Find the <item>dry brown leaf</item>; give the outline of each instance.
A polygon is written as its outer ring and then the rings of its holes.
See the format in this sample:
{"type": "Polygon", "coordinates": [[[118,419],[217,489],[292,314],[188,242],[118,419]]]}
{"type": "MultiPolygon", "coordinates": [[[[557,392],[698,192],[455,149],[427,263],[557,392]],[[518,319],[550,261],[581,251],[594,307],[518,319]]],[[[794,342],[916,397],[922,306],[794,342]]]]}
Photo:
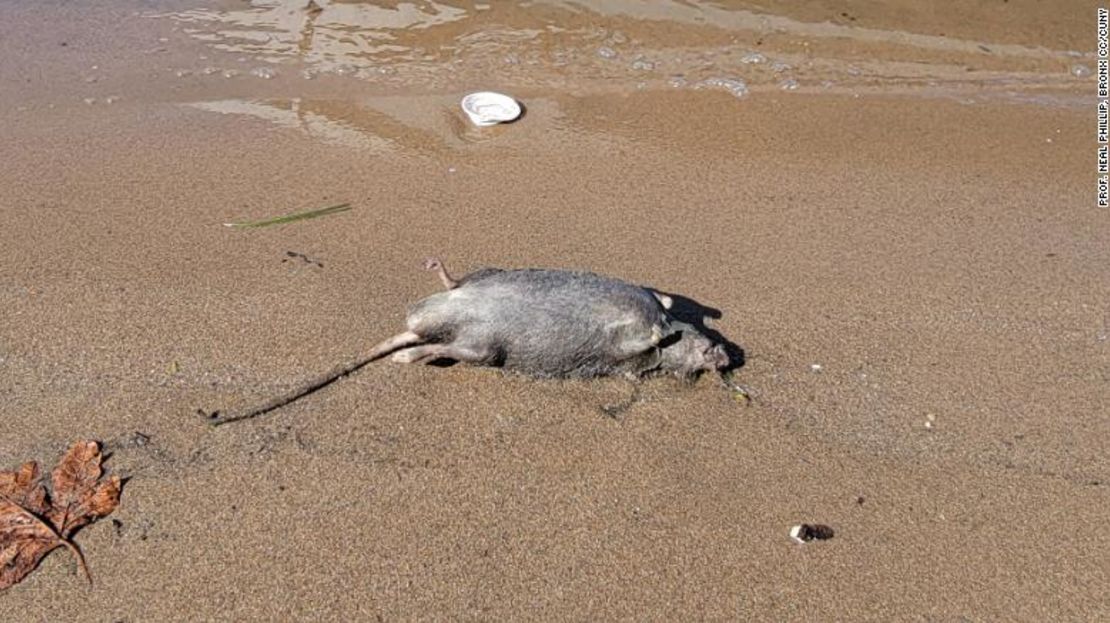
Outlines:
{"type": "Polygon", "coordinates": [[[52,473],[52,508],[48,515],[63,537],[68,537],[77,529],[112,512],[118,504],[120,486],[118,476],[103,482],[98,482],[102,474],[101,464],[102,458],[98,442],[89,441],[74,444],[62,459],[52,473]]]}
{"type": "Polygon", "coordinates": [[[115,476],[102,481],[102,457],[99,444],[93,441],[82,441],[74,444],[63,457],[51,475],[52,493],[41,482],[38,464],[29,461],[14,472],[0,471],[0,592],[18,582],[35,569],[44,557],[58,547],[65,547],[73,553],[86,578],[92,582],[82,554],[70,538],[79,528],[111,513],[118,506],[121,486],[120,479],[115,476]]]}
{"type": "Polygon", "coordinates": [[[39,471],[36,462],[27,462],[17,472],[6,472],[0,471],[0,495],[36,513],[45,513],[48,508],[45,489],[39,482],[39,471]]]}

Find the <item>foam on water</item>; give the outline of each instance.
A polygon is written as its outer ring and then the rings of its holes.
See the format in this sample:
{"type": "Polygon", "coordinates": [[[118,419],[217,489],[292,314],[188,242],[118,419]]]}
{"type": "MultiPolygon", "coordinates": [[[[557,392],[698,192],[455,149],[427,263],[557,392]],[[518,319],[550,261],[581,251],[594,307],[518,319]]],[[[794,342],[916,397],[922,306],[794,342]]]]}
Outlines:
{"type": "Polygon", "coordinates": [[[250,70],[250,75],[258,78],[267,79],[273,79],[277,74],[275,69],[268,67],[257,67],[250,70]]]}
{"type": "Polygon", "coordinates": [[[617,57],[618,53],[613,49],[607,46],[602,46],[598,48],[597,53],[598,56],[605,59],[613,59],[617,57]]]}
{"type": "Polygon", "coordinates": [[[721,78],[717,77],[704,80],[698,83],[695,88],[709,88],[722,89],[727,91],[736,97],[743,97],[749,94],[749,89],[746,83],[742,80],[734,78],[721,78]]]}

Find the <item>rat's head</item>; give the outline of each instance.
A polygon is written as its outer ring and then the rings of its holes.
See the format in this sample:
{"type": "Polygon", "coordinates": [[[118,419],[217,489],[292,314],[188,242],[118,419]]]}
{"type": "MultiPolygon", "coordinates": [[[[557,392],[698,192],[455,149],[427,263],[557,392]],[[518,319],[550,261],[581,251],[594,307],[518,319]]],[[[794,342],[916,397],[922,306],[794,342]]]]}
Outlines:
{"type": "Polygon", "coordinates": [[[727,367],[731,361],[722,344],[715,343],[691,325],[680,321],[672,320],[670,323],[671,331],[660,343],[660,366],[662,370],[684,377],[692,377],[703,371],[717,371],[727,367]]]}

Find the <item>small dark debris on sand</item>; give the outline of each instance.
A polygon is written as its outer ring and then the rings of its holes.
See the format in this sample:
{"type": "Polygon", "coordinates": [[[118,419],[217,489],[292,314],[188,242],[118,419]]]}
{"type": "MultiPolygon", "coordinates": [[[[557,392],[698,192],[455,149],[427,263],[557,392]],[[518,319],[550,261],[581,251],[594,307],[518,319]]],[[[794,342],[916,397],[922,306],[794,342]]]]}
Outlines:
{"type": "Polygon", "coordinates": [[[829,526],[821,524],[799,524],[791,528],[790,533],[790,537],[795,541],[800,544],[806,543],[815,540],[827,540],[832,538],[835,534],[834,529],[829,526]]]}

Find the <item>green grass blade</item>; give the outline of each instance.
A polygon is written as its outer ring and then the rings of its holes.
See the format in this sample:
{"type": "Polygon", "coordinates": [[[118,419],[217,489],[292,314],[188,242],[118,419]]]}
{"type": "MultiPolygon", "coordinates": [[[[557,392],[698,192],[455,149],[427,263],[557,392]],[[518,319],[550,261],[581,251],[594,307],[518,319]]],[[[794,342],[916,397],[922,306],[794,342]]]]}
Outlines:
{"type": "Polygon", "coordinates": [[[287,223],[302,220],[310,219],[346,211],[351,209],[350,203],[345,203],[324,208],[256,221],[232,223],[225,223],[225,226],[237,228],[254,228],[287,223]]]}

